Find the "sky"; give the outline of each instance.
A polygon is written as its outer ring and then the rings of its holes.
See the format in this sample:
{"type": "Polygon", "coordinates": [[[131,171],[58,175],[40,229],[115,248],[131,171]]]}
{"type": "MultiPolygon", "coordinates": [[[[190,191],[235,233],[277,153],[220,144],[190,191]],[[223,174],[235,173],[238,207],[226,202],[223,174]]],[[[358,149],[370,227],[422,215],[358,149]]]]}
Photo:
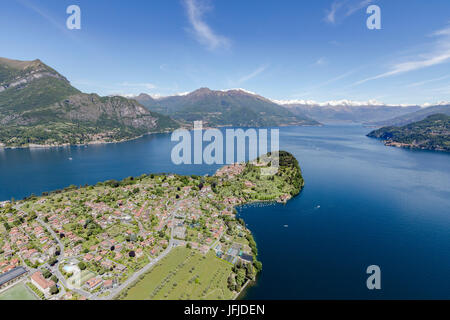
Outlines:
{"type": "Polygon", "coordinates": [[[10,0],[3,2],[0,11],[0,56],[12,59],[25,60],[40,59],[68,78],[75,87],[87,93],[134,95],[141,93],[162,96],[188,92],[203,87],[219,90],[242,88],[272,99],[325,101],[342,99],[362,101],[375,100],[390,104],[423,104],[450,100],[450,1],[444,0],[245,0],[81,0],[10,0]],[[66,27],[67,9],[71,5],[79,5],[81,12],[81,30],[71,30],[66,27]],[[381,15],[381,29],[370,30],[365,23],[370,16],[366,11],[370,5],[378,5],[381,15]]]}

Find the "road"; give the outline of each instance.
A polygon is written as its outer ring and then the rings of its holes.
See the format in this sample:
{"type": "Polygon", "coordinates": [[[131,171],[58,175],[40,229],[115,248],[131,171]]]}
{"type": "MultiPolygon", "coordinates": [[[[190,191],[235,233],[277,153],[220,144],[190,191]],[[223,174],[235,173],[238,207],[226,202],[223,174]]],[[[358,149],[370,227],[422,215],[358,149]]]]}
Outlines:
{"type": "MultiPolygon", "coordinates": [[[[177,242],[173,240],[174,226],[171,226],[171,233],[169,243],[167,248],[161,254],[146,265],[141,269],[135,273],[119,286],[111,290],[113,291],[108,296],[97,299],[104,300],[111,300],[115,298],[121,291],[125,289],[135,281],[139,279],[140,276],[144,274],[148,271],[156,264],[168,254],[173,248],[177,246],[177,242]]],[[[175,215],[179,209],[181,200],[176,205],[175,209],[171,213],[169,218],[173,220],[175,215]]]]}
{"type": "MultiPolygon", "coordinates": [[[[156,264],[169,254],[172,249],[178,245],[178,240],[174,240],[174,225],[172,225],[168,247],[157,257],[151,261],[141,269],[135,273],[119,286],[111,290],[111,293],[107,296],[99,297],[81,289],[72,287],[73,286],[67,284],[65,277],[61,273],[58,266],[65,260],[64,245],[58,236],[49,225],[39,218],[37,218],[37,221],[46,228],[58,244],[60,248],[60,255],[56,264],[52,267],[52,271],[63,285],[64,287],[68,288],[90,300],[112,300],[131,284],[139,279],[139,277],[147,272],[156,264]]],[[[179,201],[170,215],[170,219],[173,220],[180,207],[180,201],[179,201]]],[[[210,246],[210,249],[214,248],[225,232],[225,230],[220,237],[210,246]]]]}
{"type": "Polygon", "coordinates": [[[60,273],[59,267],[60,263],[65,260],[64,245],[60,240],[60,239],[50,226],[38,217],[36,220],[47,229],[49,233],[53,236],[55,240],[58,244],[60,248],[60,255],[58,259],[57,258],[57,262],[52,268],[52,272],[59,280],[62,284],[64,288],[68,288],[81,295],[87,297],[85,298],[90,299],[93,297],[92,294],[81,289],[75,288],[67,284],[65,277],[60,273]]]}

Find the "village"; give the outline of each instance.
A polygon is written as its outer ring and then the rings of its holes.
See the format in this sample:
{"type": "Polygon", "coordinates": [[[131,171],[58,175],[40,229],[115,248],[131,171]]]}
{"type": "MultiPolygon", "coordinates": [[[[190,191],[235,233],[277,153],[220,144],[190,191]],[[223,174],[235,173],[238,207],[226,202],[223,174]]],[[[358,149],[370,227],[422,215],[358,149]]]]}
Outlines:
{"type": "MultiPolygon", "coordinates": [[[[259,168],[249,164],[234,164],[222,168],[212,177],[168,175],[144,175],[136,178],[130,177],[120,181],[111,180],[92,186],[79,187],[75,186],[19,201],[0,203],[0,294],[20,282],[39,299],[53,299],[74,300],[113,299],[166,256],[177,247],[187,248],[205,256],[212,251],[215,257],[231,265],[246,266],[253,278],[260,267],[257,262],[256,247],[250,232],[243,222],[236,218],[235,206],[253,201],[270,199],[282,202],[290,198],[294,191],[282,174],[275,178],[261,178],[258,172],[259,168]]],[[[229,290],[237,290],[242,284],[236,286],[235,275],[231,274],[227,282],[234,283],[229,290]]]]}

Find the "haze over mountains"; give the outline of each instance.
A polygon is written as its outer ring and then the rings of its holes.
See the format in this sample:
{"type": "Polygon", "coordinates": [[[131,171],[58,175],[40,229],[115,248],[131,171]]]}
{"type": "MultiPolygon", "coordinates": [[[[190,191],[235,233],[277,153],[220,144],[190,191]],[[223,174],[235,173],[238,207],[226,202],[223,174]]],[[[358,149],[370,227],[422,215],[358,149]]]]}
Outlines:
{"type": "Polygon", "coordinates": [[[427,107],[414,112],[399,116],[388,120],[382,121],[372,121],[368,123],[377,126],[403,126],[411,123],[420,121],[425,119],[429,116],[435,114],[444,114],[450,116],[450,102],[449,104],[445,104],[427,107]]]}
{"type": "Polygon", "coordinates": [[[300,113],[310,117],[323,123],[349,122],[362,123],[385,120],[417,111],[421,109],[419,106],[404,106],[386,105],[375,101],[363,102],[356,102],[345,100],[326,103],[306,102],[280,102],[285,107],[290,110],[295,114],[300,113]]]}

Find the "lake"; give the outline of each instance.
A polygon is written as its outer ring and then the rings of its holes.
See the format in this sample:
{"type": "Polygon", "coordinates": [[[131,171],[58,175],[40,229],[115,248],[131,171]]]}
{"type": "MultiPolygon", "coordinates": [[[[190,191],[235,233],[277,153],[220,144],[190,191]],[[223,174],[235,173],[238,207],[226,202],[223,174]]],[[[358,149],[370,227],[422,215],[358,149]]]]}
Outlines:
{"type": "MultiPolygon", "coordinates": [[[[280,148],[294,154],[301,165],[306,184],[301,194],[286,205],[252,205],[238,209],[239,215],[244,218],[255,237],[263,267],[257,283],[246,290],[243,297],[247,299],[432,299],[450,299],[450,154],[435,152],[415,151],[386,147],[378,141],[364,136],[371,130],[358,125],[328,125],[321,127],[288,127],[280,129],[280,148]],[[381,269],[381,290],[369,291],[366,286],[366,267],[377,264],[381,269]]],[[[173,145],[168,134],[154,134],[126,143],[46,149],[28,149],[0,150],[0,200],[20,199],[33,193],[37,195],[73,184],[78,185],[91,184],[110,179],[120,179],[145,173],[172,172],[182,174],[213,174],[219,166],[198,165],[176,166],[171,162],[170,155],[173,145]]]]}

